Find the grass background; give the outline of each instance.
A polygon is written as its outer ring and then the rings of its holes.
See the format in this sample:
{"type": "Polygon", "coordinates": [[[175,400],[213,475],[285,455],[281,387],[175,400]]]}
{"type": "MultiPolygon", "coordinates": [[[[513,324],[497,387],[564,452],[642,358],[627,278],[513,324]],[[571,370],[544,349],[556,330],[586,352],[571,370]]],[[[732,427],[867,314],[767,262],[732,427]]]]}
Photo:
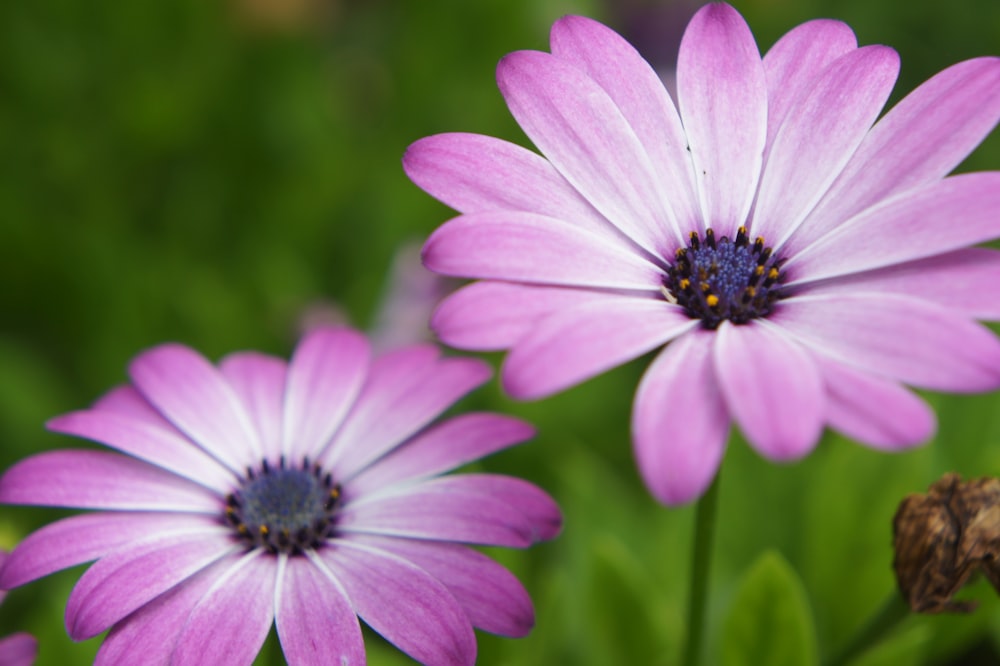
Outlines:
{"type": "MultiPolygon", "coordinates": [[[[546,47],[550,23],[565,13],[585,13],[627,33],[648,56],[666,67],[694,3],[584,0],[514,0],[395,2],[388,0],[149,0],[15,0],[0,7],[0,469],[34,452],[73,444],[42,429],[48,417],[85,406],[123,378],[126,364],[138,351],[166,340],[183,341],[213,358],[243,347],[288,355],[306,314],[336,304],[360,327],[371,325],[386,287],[388,267],[401,244],[421,240],[452,213],[410,184],[400,168],[401,153],[416,138],[442,131],[474,131],[527,144],[493,85],[494,65],[505,52],[546,47]]],[[[723,644],[733,645],[740,626],[774,649],[794,633],[823,654],[840,643],[892,592],[890,521],[898,501],[951,469],[969,476],[1000,473],[1000,403],[997,396],[927,396],[940,413],[940,431],[930,446],[900,455],[881,455],[829,434],[814,455],[795,465],[772,466],[735,438],[724,461],[711,595],[708,663],[738,663],[723,644]],[[760,625],[741,600],[741,582],[760,558],[787,564],[786,588],[797,590],[790,619],[760,625]]],[[[518,641],[480,635],[480,664],[673,664],[682,640],[693,510],[661,508],[646,494],[633,465],[628,428],[632,393],[647,359],[641,359],[552,398],[528,405],[507,400],[493,381],[463,403],[529,418],[541,431],[535,441],[480,463],[481,468],[524,476],[547,488],[565,509],[565,531],[558,540],[526,551],[494,553],[520,576],[535,599],[539,622],[530,637],[518,641]]],[[[901,51],[903,66],[894,100],[940,69],[964,58],[1000,52],[1000,4],[993,0],[911,1],[903,12],[893,0],[736,0],[764,50],[788,28],[822,15],[850,22],[862,43],[886,43],[901,51]]],[[[991,589],[980,583],[966,593],[984,603],[972,616],[912,618],[868,664],[997,664],[1000,608],[991,589]]],[[[27,629],[40,638],[39,665],[90,663],[98,641],[74,644],[64,635],[62,611],[79,569],[52,576],[11,593],[0,611],[0,635],[27,629]]],[[[0,545],[9,547],[58,512],[1,507],[0,545]]],[[[1000,166],[1000,133],[994,133],[962,167],[963,171],[1000,166]]],[[[369,634],[370,664],[406,664],[408,659],[369,634]]],[[[258,661],[282,663],[273,635],[258,661]]]]}

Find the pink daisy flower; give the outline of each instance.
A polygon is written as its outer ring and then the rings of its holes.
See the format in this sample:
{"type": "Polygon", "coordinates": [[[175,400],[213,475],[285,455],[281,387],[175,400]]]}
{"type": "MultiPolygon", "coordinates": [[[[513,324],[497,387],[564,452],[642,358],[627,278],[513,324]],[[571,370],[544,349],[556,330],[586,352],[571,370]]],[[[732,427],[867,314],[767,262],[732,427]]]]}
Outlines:
{"type": "Polygon", "coordinates": [[[112,390],[90,409],[55,418],[50,429],[94,440],[118,451],[65,450],[42,453],[15,464],[0,480],[0,502],[104,510],[62,519],[29,535],[0,570],[0,588],[9,589],[72,565],[97,560],[78,581],[66,605],[66,625],[71,638],[82,641],[108,630],[96,663],[251,664],[273,623],[289,664],[364,664],[365,656],[359,619],[416,660],[436,664],[472,664],[476,657],[475,627],[500,635],[523,636],[533,627],[533,607],[523,587],[506,569],[464,543],[522,547],[555,536],[562,520],[557,506],[540,488],[518,479],[494,474],[439,475],[532,436],[532,427],[518,420],[490,413],[468,413],[431,425],[457,399],[489,378],[489,368],[477,359],[441,358],[433,345],[408,346],[372,360],[367,338],[348,329],[321,329],[306,335],[289,363],[255,352],[234,353],[214,366],[189,348],[171,343],[140,354],[130,365],[131,385],[112,390]]]}
{"type": "MultiPolygon", "coordinates": [[[[0,638],[0,666],[30,666],[34,663],[37,652],[37,640],[29,634],[22,632],[0,638]]],[[[9,556],[6,551],[0,550],[0,569],[9,556]]],[[[6,596],[5,591],[0,590],[0,604],[6,596]]]]}
{"type": "Polygon", "coordinates": [[[1000,172],[946,176],[990,132],[1000,116],[1000,59],[978,57],[936,74],[878,120],[898,73],[898,55],[883,45],[859,47],[849,26],[834,20],[814,20],[789,31],[762,58],[744,19],[728,4],[703,6],[685,30],[677,62],[677,106],[647,63],[619,35],[591,19],[569,16],[552,26],[551,53],[523,51],[507,55],[498,66],[499,87],[516,120],[544,156],[492,137],[448,133],[419,140],[405,153],[404,168],[420,187],[463,214],[440,227],[424,245],[424,263],[435,272],[479,280],[443,301],[431,324],[445,343],[468,350],[510,350],[501,373],[506,391],[520,400],[545,397],[660,347],[637,390],[631,426],[638,465],[651,493],[667,505],[691,501],[706,489],[720,465],[732,421],[765,458],[796,460],[813,449],[825,425],[876,448],[896,450],[927,440],[935,429],[933,413],[906,385],[940,391],[983,391],[1000,387],[1000,342],[975,319],[1000,319],[1000,253],[971,246],[1000,236],[1000,172]]]}

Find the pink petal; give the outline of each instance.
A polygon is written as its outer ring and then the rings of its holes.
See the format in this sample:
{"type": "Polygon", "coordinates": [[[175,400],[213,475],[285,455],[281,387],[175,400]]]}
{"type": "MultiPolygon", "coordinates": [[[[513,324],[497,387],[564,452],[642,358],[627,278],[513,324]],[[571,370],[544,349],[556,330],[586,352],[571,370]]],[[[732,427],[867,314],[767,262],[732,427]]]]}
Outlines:
{"type": "Polygon", "coordinates": [[[320,567],[305,557],[280,556],[285,568],[279,573],[275,617],[280,642],[287,662],[295,666],[356,665],[364,664],[366,659],[361,628],[349,598],[339,581],[324,567],[320,567]]]}
{"type": "Polygon", "coordinates": [[[875,448],[891,451],[904,449],[926,442],[935,433],[936,421],[933,410],[919,397],[895,382],[854,369],[821,356],[817,356],[827,391],[827,420],[832,427],[850,437],[875,448]]]}
{"type": "Polygon", "coordinates": [[[187,511],[199,513],[217,513],[222,505],[220,497],[193,483],[144,462],[115,453],[85,450],[58,450],[34,455],[15,464],[0,479],[0,503],[92,509],[147,510],[160,511],[187,511]]]}
{"type": "Polygon", "coordinates": [[[783,327],[800,341],[844,364],[894,380],[933,390],[964,392],[992,390],[1000,387],[1000,341],[986,328],[951,310],[917,298],[891,294],[842,294],[793,297],[781,302],[781,307],[771,315],[770,320],[783,327]]]}
{"type": "Polygon", "coordinates": [[[211,529],[204,528],[162,533],[114,552],[100,559],[85,572],[72,591],[66,606],[66,630],[74,640],[83,640],[103,632],[135,610],[225,555],[239,548],[231,538],[229,530],[219,527],[211,529]]]}
{"type": "Polygon", "coordinates": [[[442,342],[457,348],[478,351],[493,351],[510,348],[546,316],[555,311],[582,303],[606,298],[606,293],[592,290],[526,285],[487,281],[473,283],[460,289],[444,299],[433,314],[430,325],[442,342]]]}
{"type": "Polygon", "coordinates": [[[352,602],[357,613],[370,627],[411,657],[421,663],[447,665],[474,664],[476,656],[476,641],[470,622],[455,599],[442,584],[423,570],[401,558],[345,540],[338,540],[336,548],[322,548],[315,556],[310,552],[310,559],[318,565],[328,567],[329,575],[341,583],[352,602]]]}
{"type": "Polygon", "coordinates": [[[178,638],[172,660],[173,664],[203,664],[252,665],[267,636],[274,618],[275,596],[276,557],[259,549],[250,552],[216,579],[213,585],[195,606],[178,638]]]}
{"type": "Polygon", "coordinates": [[[89,410],[70,413],[51,420],[45,426],[50,430],[96,441],[152,464],[162,469],[201,485],[210,490],[222,489],[231,486],[235,478],[231,472],[176,430],[168,430],[132,416],[110,412],[89,410]]]}
{"type": "Polygon", "coordinates": [[[713,227],[717,235],[734,236],[736,228],[746,220],[757,185],[767,130],[767,89],[763,65],[751,32],[742,17],[731,6],[721,3],[712,3],[701,8],[690,21],[681,42],[677,67],[677,84],[680,113],[687,135],[702,207],[704,225],[713,227]]]}
{"type": "Polygon", "coordinates": [[[132,380],[144,397],[178,428],[233,471],[239,473],[248,466],[259,462],[261,447],[257,433],[239,398],[216,368],[194,351],[178,344],[167,344],[145,352],[131,362],[129,370],[132,380]]]}
{"type": "Polygon", "coordinates": [[[238,352],[229,355],[220,362],[219,369],[241,400],[259,435],[263,451],[274,452],[280,451],[283,422],[284,397],[288,363],[282,359],[255,352],[238,352]]]}
{"type": "Polygon", "coordinates": [[[753,234],[769,239],[775,247],[783,243],[815,205],[839,174],[878,116],[890,93],[899,70],[899,58],[894,50],[881,46],[867,46],[850,52],[835,61],[816,77],[810,90],[792,105],[784,122],[775,137],[763,171],[751,229],[753,234]]]}
{"type": "Polygon", "coordinates": [[[460,466],[477,460],[534,436],[535,430],[530,424],[514,418],[492,413],[467,413],[455,417],[427,430],[380,459],[349,482],[349,491],[352,495],[360,497],[405,481],[442,474],[460,466]]]}
{"type": "Polygon", "coordinates": [[[0,573],[0,588],[14,588],[63,569],[98,559],[126,544],[166,532],[175,532],[202,528],[216,522],[216,518],[179,514],[126,512],[84,514],[70,517],[51,523],[28,535],[8,557],[0,573]]]}
{"type": "Polygon", "coordinates": [[[0,639],[0,663],[4,666],[31,666],[34,662],[37,654],[38,646],[37,640],[31,635],[23,632],[19,632],[0,639]]]}
{"type": "Polygon", "coordinates": [[[656,181],[657,173],[643,145],[647,137],[638,136],[604,88],[583,71],[564,59],[537,51],[521,51],[506,55],[497,67],[498,84],[513,115],[531,140],[570,183],[605,217],[626,235],[655,256],[670,256],[670,241],[676,243],[670,219],[660,196],[662,187],[656,181]]]}
{"type": "Polygon", "coordinates": [[[354,404],[367,376],[370,360],[370,347],[366,338],[360,333],[347,329],[318,329],[308,334],[298,345],[289,367],[285,404],[284,434],[282,451],[290,461],[297,461],[306,456],[313,458],[325,447],[354,404]]]}
{"type": "Polygon", "coordinates": [[[639,139],[649,158],[660,190],[662,205],[668,214],[671,229],[678,240],[686,241],[681,225],[687,226],[691,220],[699,219],[700,210],[687,149],[687,140],[676,109],[659,77],[653,69],[627,41],[610,29],[594,20],[578,16],[568,16],[556,21],[551,32],[551,49],[553,54],[571,63],[585,72],[607,92],[639,139]]]}
{"type": "Polygon", "coordinates": [[[828,65],[839,57],[857,48],[857,40],[851,28],[843,22],[827,19],[818,19],[801,24],[782,36],[762,58],[768,87],[768,147],[773,141],[774,137],[796,100],[808,93],[818,76],[828,65]]]}
{"type": "Polygon", "coordinates": [[[474,626],[490,633],[512,637],[525,637],[534,626],[534,612],[530,597],[517,578],[506,569],[482,553],[460,545],[426,541],[365,536],[351,536],[350,541],[394,554],[416,565],[440,581],[457,600],[474,626]]]}
{"type": "Polygon", "coordinates": [[[561,220],[527,213],[505,212],[493,212],[466,215],[449,221],[432,233],[423,250],[424,263],[431,271],[459,277],[505,280],[569,286],[583,286],[630,289],[657,289],[662,279],[662,270],[636,253],[610,244],[603,238],[561,220]]]}
{"type": "Polygon", "coordinates": [[[949,173],[985,138],[1000,118],[1000,58],[988,57],[961,62],[937,74],[904,98],[877,123],[811,217],[812,224],[804,225],[792,242],[792,251],[807,247],[831,229],[830,223],[845,220],[889,197],[934,182],[949,173]]]}
{"type": "Polygon", "coordinates": [[[132,417],[146,422],[151,426],[155,426],[173,433],[179,432],[176,427],[160,414],[136,388],[130,385],[121,385],[111,390],[99,398],[91,408],[92,411],[109,412],[132,417]]]}
{"type": "Polygon", "coordinates": [[[696,329],[670,343],[657,357],[646,371],[637,390],[632,419],[633,441],[638,467],[647,487],[657,500],[667,505],[683,504],[698,498],[707,488],[716,474],[726,447],[730,422],[715,376],[710,353],[714,332],[696,329]]]}
{"type": "Polygon", "coordinates": [[[859,214],[789,260],[785,268],[795,276],[790,284],[844,275],[927,257],[993,239],[1000,235],[1000,172],[982,172],[954,176],[882,203],[859,214]]]}
{"type": "Polygon", "coordinates": [[[504,389],[512,396],[519,399],[533,399],[548,396],[637,357],[696,327],[698,322],[685,315],[680,308],[671,305],[661,299],[643,299],[613,295],[551,314],[520,340],[508,356],[503,368],[504,389]]]}
{"type": "Polygon", "coordinates": [[[735,325],[725,322],[719,327],[714,348],[714,358],[716,375],[730,413],[740,426],[750,443],[765,457],[782,461],[799,459],[814,448],[822,431],[826,409],[822,376],[811,354],[774,327],[759,320],[745,325],[735,325]]]}
{"type": "Polygon", "coordinates": [[[403,160],[404,170],[415,183],[434,197],[462,213],[476,213],[503,210],[527,212],[558,218],[606,238],[608,242],[628,247],[628,240],[583,198],[546,159],[531,151],[503,140],[477,134],[449,133],[424,138],[409,146],[403,160]]]}

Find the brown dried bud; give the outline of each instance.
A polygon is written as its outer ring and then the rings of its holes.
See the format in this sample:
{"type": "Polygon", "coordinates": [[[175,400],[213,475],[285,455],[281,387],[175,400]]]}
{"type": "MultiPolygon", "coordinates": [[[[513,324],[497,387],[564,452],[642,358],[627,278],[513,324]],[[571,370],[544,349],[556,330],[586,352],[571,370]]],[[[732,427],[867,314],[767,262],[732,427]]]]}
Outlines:
{"type": "Polygon", "coordinates": [[[953,597],[975,571],[980,570],[1000,593],[1000,479],[986,477],[963,483],[959,475],[950,472],[932,485],[926,495],[911,494],[901,503],[893,521],[895,554],[894,567],[900,590],[914,612],[930,613],[949,612],[970,612],[977,603],[952,601],[953,597]]]}

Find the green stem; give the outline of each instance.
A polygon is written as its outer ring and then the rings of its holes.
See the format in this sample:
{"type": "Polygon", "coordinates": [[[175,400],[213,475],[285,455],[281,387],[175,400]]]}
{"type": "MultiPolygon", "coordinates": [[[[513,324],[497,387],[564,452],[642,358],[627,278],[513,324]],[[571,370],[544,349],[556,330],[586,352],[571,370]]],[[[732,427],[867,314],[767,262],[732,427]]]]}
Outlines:
{"type": "Polygon", "coordinates": [[[696,509],[688,610],[688,630],[681,663],[684,666],[699,666],[703,640],[708,592],[708,583],[719,481],[718,473],[709,488],[698,501],[696,509]]]}
{"type": "Polygon", "coordinates": [[[880,609],[865,623],[833,658],[824,662],[824,666],[842,666],[880,642],[893,629],[912,612],[901,596],[897,591],[893,591],[889,598],[885,601],[880,609]]]}

